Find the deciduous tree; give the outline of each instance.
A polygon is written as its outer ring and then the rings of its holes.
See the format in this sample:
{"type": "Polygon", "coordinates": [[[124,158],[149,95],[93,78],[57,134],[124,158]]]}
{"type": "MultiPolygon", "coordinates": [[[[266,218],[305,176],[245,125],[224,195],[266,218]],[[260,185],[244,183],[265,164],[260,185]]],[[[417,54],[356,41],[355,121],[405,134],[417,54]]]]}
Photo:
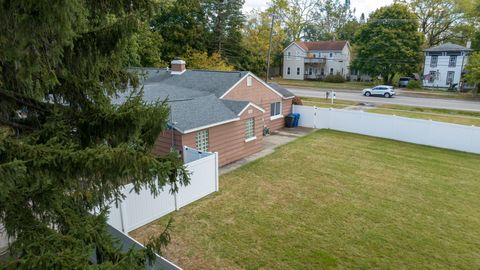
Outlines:
{"type": "Polygon", "coordinates": [[[418,65],[421,61],[421,51],[422,39],[421,34],[417,32],[418,24],[416,17],[405,5],[399,4],[392,5],[378,9],[371,15],[369,20],[362,28],[357,36],[356,57],[353,64],[354,68],[370,74],[374,76],[381,75],[385,83],[391,83],[395,74],[399,73],[403,75],[407,75],[417,71],[418,65]]]}

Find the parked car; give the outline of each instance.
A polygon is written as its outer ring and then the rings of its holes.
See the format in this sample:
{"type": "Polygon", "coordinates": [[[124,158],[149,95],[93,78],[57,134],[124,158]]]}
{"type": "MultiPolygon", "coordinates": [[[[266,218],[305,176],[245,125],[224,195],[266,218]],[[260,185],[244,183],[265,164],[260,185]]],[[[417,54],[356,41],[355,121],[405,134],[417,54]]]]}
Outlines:
{"type": "Polygon", "coordinates": [[[393,86],[383,85],[379,85],[372,88],[368,88],[363,90],[362,93],[363,95],[368,96],[383,96],[387,98],[389,98],[395,95],[396,94],[394,90],[393,86]]]}
{"type": "Polygon", "coordinates": [[[406,77],[401,77],[399,80],[398,86],[401,87],[407,87],[408,84],[411,79],[412,81],[412,78],[406,77]]]}

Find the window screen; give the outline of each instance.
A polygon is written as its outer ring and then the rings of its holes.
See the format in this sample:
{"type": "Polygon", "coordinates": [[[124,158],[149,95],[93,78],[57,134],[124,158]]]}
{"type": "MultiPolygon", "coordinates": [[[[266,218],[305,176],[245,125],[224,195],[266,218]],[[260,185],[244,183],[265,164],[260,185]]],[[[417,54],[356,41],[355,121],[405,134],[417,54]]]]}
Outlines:
{"type": "Polygon", "coordinates": [[[201,130],[203,131],[198,131],[196,134],[196,149],[202,151],[208,151],[209,141],[209,135],[208,130],[201,130]]]}

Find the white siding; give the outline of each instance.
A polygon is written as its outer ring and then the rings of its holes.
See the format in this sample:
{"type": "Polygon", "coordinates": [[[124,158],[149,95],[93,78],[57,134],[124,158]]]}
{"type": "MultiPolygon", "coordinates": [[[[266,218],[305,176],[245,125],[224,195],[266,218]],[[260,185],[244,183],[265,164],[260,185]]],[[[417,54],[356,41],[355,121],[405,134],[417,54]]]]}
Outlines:
{"type": "Polygon", "coordinates": [[[283,74],[283,79],[303,80],[304,78],[305,67],[304,64],[304,58],[306,55],[304,51],[300,47],[295,44],[294,43],[284,51],[283,74]],[[297,76],[297,71],[298,67],[301,70],[297,76]],[[290,67],[290,74],[288,74],[288,70],[290,67]],[[290,52],[290,56],[288,55],[290,52]]]}
{"type": "Polygon", "coordinates": [[[448,72],[454,72],[453,84],[459,84],[461,77],[461,73],[468,60],[468,56],[464,54],[457,56],[456,65],[455,67],[449,67],[449,63],[450,57],[444,52],[440,57],[439,55],[436,67],[431,67],[431,62],[432,56],[425,56],[423,76],[427,75],[432,71],[438,72],[438,77],[432,82],[428,80],[423,80],[423,86],[427,87],[431,87],[448,88],[449,86],[447,83],[447,76],[448,72]]]}

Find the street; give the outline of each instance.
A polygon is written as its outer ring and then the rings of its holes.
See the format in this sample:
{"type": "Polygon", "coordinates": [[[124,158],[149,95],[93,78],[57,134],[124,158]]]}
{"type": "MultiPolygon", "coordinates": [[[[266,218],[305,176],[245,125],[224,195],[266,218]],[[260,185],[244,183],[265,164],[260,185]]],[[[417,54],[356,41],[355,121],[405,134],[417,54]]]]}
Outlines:
{"type": "MultiPolygon", "coordinates": [[[[402,96],[400,93],[392,98],[376,97],[367,97],[362,95],[360,90],[349,90],[345,91],[339,90],[336,93],[336,98],[342,100],[347,100],[380,104],[391,104],[413,106],[457,110],[476,111],[480,111],[480,101],[475,101],[456,99],[452,99],[428,98],[422,97],[402,96]]],[[[325,98],[327,89],[305,89],[287,87],[287,89],[298,96],[322,98],[325,98]]]]}

